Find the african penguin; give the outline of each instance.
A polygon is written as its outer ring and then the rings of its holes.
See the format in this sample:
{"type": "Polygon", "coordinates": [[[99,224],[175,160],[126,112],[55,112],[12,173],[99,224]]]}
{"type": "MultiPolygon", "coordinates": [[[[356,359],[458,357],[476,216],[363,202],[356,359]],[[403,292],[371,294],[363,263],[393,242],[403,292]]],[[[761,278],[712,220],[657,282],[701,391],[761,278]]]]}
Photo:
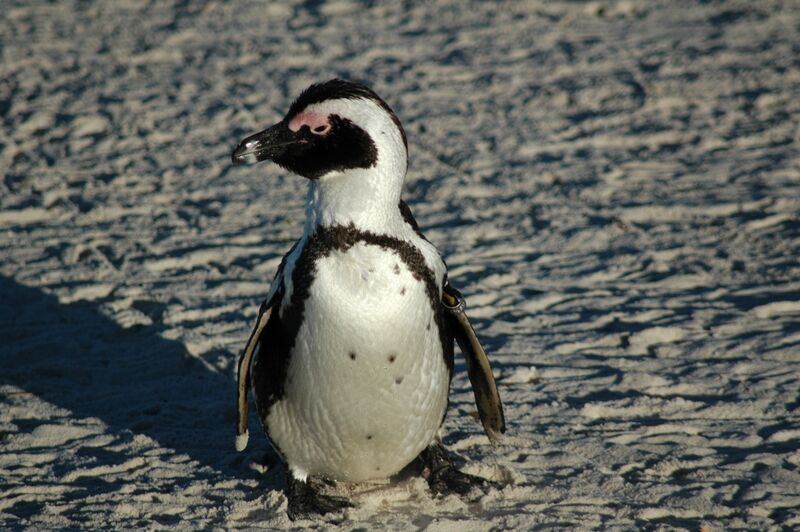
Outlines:
{"type": "Polygon", "coordinates": [[[309,180],[304,233],[283,259],[264,304],[272,310],[259,336],[252,366],[252,381],[258,414],[270,442],[287,466],[288,513],[291,519],[333,511],[350,505],[345,499],[320,494],[309,481],[315,477],[344,482],[388,478],[419,458],[430,475],[428,480],[434,490],[465,492],[474,485],[487,486],[485,481],[453,469],[436,437],[446,412],[453,361],[453,334],[441,302],[447,284],[446,267],[436,248],[423,236],[401,194],[408,161],[406,136],[401,123],[389,106],[368,87],[337,79],[310,86],[294,101],[285,117],[275,125],[242,140],[231,157],[238,164],[269,160],[309,180]]]}

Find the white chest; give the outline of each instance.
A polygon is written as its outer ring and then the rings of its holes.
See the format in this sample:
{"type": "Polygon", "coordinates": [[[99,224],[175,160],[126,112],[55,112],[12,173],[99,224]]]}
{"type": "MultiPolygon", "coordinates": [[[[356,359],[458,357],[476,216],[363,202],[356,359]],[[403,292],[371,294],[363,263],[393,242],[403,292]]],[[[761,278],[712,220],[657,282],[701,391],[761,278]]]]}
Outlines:
{"type": "Polygon", "coordinates": [[[395,250],[357,242],[345,251],[332,251],[317,263],[316,272],[304,309],[304,317],[289,362],[284,397],[272,407],[266,421],[270,435],[297,474],[319,474],[342,480],[363,480],[391,475],[406,465],[433,440],[446,409],[449,377],[432,308],[423,282],[415,278],[395,250]]]}

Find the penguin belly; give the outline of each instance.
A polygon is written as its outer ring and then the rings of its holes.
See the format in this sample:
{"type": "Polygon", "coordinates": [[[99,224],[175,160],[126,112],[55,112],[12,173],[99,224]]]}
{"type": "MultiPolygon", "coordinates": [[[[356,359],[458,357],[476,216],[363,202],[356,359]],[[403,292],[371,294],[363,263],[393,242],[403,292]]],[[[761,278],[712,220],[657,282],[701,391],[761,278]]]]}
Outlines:
{"type": "Polygon", "coordinates": [[[283,397],[273,405],[264,421],[270,437],[296,475],[320,475],[337,480],[360,481],[390,476],[408,464],[433,441],[444,416],[448,400],[449,376],[433,308],[423,282],[416,278],[393,249],[358,242],[347,250],[334,250],[318,260],[304,308],[303,320],[290,353],[283,397]]]}

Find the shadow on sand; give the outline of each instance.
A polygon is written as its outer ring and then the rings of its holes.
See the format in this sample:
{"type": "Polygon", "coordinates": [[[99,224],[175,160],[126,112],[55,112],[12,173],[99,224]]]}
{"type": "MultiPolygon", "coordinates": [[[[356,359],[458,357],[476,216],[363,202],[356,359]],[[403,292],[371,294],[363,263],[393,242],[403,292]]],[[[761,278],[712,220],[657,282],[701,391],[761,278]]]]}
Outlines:
{"type": "MultiPolygon", "coordinates": [[[[101,419],[115,434],[131,437],[135,433],[143,434],[178,453],[187,455],[201,466],[208,466],[224,477],[241,477],[247,474],[245,461],[257,455],[259,446],[266,448],[266,442],[252,442],[247,452],[239,454],[234,450],[235,422],[235,384],[231,376],[213,372],[188,354],[182,343],[161,337],[157,326],[124,328],[100,312],[95,303],[83,301],[66,304],[59,303],[55,297],[0,275],[0,385],[13,385],[48,402],[71,411],[74,418],[93,417],[101,419]]],[[[14,419],[22,432],[32,431],[40,422],[34,419],[14,419]]],[[[252,434],[261,433],[253,418],[252,434]]]]}

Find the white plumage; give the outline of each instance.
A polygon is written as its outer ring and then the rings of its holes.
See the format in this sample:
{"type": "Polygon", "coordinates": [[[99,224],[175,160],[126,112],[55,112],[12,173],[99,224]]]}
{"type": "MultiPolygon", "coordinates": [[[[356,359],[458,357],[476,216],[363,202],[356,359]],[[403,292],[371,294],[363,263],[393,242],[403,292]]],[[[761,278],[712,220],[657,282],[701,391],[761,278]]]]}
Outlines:
{"type": "Polygon", "coordinates": [[[412,276],[395,253],[365,244],[356,244],[345,252],[335,251],[319,262],[305,310],[305,318],[289,363],[285,398],[274,405],[265,421],[271,437],[284,454],[295,477],[303,479],[309,473],[353,481],[382,478],[397,472],[411,461],[434,439],[446,409],[449,378],[424,286],[412,276]]]}

